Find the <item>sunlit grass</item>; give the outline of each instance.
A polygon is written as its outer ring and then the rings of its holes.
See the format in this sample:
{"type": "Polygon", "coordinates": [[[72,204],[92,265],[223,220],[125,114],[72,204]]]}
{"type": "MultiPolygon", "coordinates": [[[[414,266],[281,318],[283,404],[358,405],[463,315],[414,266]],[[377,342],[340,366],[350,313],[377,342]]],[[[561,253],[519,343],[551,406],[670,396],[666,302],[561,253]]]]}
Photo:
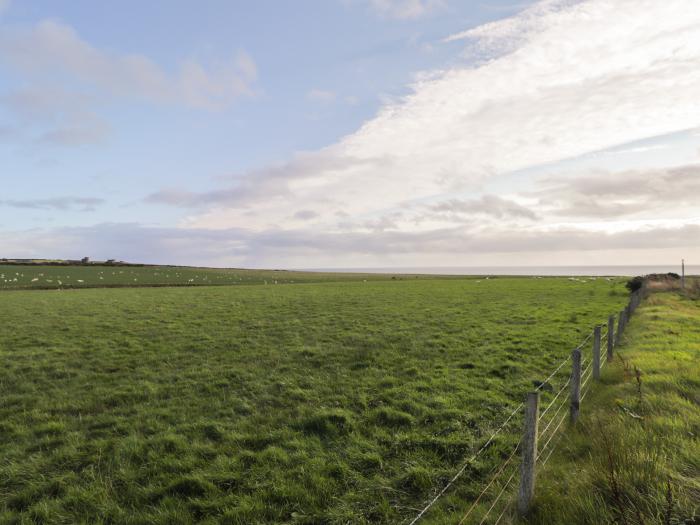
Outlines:
{"type": "MultiPolygon", "coordinates": [[[[101,523],[395,523],[413,515],[521,400],[523,395],[607,314],[618,310],[627,298],[620,280],[500,279],[417,280],[182,288],[144,288],[18,291],[2,293],[0,336],[0,522],[101,523]]],[[[500,436],[424,521],[437,524],[461,514],[482,485],[484,475],[514,445],[520,423],[515,420],[514,431],[500,436]]]]}
{"type": "Polygon", "coordinates": [[[582,416],[575,428],[568,428],[557,451],[540,475],[535,511],[529,522],[533,524],[692,523],[700,523],[700,303],[695,299],[674,293],[659,293],[651,296],[637,312],[629,326],[615,360],[604,372],[602,385],[595,387],[582,409],[582,416]],[[641,382],[636,379],[635,368],[641,372],[641,382]]]}

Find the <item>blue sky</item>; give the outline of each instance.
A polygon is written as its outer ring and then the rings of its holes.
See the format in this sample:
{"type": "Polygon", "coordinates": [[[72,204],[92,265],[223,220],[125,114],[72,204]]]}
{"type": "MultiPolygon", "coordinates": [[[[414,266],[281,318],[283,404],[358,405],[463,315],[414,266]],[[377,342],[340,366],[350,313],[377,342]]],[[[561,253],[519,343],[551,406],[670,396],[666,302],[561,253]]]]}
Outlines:
{"type": "Polygon", "coordinates": [[[687,0],[606,3],[601,0],[545,0],[540,2],[425,0],[373,0],[153,2],[0,2],[0,239],[8,256],[117,258],[151,262],[288,267],[493,264],[511,256],[526,264],[664,262],[700,254],[686,239],[699,232],[700,202],[695,197],[700,151],[697,67],[700,63],[699,20],[687,0]],[[591,200],[600,191],[610,192],[607,207],[591,200]],[[652,240],[656,234],[667,239],[656,248],[652,240]],[[603,237],[602,249],[591,241],[603,237]]]}
{"type": "MultiPolygon", "coordinates": [[[[294,2],[264,1],[248,2],[170,2],[122,2],[116,5],[91,2],[14,2],[3,16],[3,31],[26,31],[47,19],[70,29],[90,46],[115,55],[138,54],[146,56],[167,71],[176,71],[182,60],[193,59],[205,64],[228,60],[243,51],[253,59],[258,71],[250,96],[242,97],[224,108],[204,109],[143,101],[136,97],[111,98],[94,109],[106,129],[71,147],[30,140],[52,123],[43,121],[23,132],[23,140],[3,142],[3,171],[31,175],[13,178],[13,199],[39,199],[67,193],[89,195],[108,192],[113,198],[111,210],[102,209],[100,219],[119,220],[124,204],[133,208],[144,195],[166,186],[183,186],[193,189],[215,188],[215,179],[288,158],[296,152],[318,149],[353,131],[374,114],[386,98],[403,94],[416,71],[444,66],[455,60],[457,45],[433,45],[445,34],[510,13],[518,7],[503,1],[469,7],[466,3],[408,18],[359,2],[319,1],[294,2]]],[[[27,72],[4,68],[0,85],[5,93],[28,89],[39,80],[27,78],[27,72]]],[[[48,214],[20,213],[15,208],[3,224],[20,228],[28,220],[41,224],[48,214]]],[[[163,210],[138,207],[148,221],[161,222],[174,218],[163,210]]],[[[54,224],[72,224],[84,215],[50,214],[54,224]]],[[[10,124],[18,118],[4,113],[10,124]]]]}

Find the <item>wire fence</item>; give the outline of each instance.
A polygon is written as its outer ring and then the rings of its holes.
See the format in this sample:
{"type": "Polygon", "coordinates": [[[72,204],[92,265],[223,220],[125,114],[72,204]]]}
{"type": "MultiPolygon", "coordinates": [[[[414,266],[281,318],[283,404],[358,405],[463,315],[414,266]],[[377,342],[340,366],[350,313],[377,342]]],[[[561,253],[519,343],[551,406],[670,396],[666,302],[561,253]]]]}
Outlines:
{"type": "MultiPolygon", "coordinates": [[[[596,326],[574,349],[572,353],[562,360],[547,377],[544,381],[538,382],[534,392],[548,398],[545,408],[538,409],[533,422],[535,426],[535,451],[532,469],[532,478],[534,487],[534,467],[543,468],[562,439],[563,433],[559,432],[567,419],[575,422],[580,406],[594,383],[591,378],[598,378],[601,370],[609,361],[612,356],[612,348],[618,345],[628,319],[643,299],[645,289],[632,294],[626,308],[620,312],[616,328],[613,315],[609,317],[607,325],[596,326]],[[553,383],[561,380],[561,385],[555,390],[553,383]],[[587,354],[592,339],[592,353],[587,354]],[[577,359],[571,359],[578,353],[577,359]],[[571,365],[571,370],[565,367],[571,365]]],[[[525,461],[526,455],[523,450],[524,433],[500,463],[494,466],[484,478],[484,485],[457,523],[461,525],[472,523],[485,525],[492,516],[492,523],[496,525],[513,509],[514,489],[517,485],[519,469],[521,474],[520,484],[528,471],[525,461]]],[[[474,462],[508,426],[526,405],[520,402],[477,451],[464,462],[453,477],[429,500],[408,525],[416,525],[457,482],[474,462]]],[[[519,499],[518,510],[522,513],[524,505],[519,499]]],[[[521,487],[520,498],[523,492],[521,487]]]]}

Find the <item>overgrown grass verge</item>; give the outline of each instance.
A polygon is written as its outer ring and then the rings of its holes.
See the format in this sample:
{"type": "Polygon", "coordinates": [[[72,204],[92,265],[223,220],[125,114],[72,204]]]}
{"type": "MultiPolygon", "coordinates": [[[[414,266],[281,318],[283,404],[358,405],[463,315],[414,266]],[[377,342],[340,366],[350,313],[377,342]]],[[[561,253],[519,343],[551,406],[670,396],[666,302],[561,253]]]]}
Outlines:
{"type": "Polygon", "coordinates": [[[628,326],[622,344],[617,348],[614,361],[605,368],[599,385],[595,385],[582,406],[581,417],[576,426],[565,430],[557,451],[539,473],[535,505],[527,524],[700,524],[700,300],[692,293],[683,296],[675,292],[654,293],[639,309],[628,326]]]}

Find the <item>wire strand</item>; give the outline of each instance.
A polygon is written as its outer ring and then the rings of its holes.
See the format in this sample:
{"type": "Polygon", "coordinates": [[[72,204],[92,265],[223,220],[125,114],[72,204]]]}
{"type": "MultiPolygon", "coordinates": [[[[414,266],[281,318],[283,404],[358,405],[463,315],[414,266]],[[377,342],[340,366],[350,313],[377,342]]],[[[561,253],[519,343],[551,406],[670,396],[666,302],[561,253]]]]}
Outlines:
{"type": "Polygon", "coordinates": [[[534,390],[537,391],[541,390],[544,386],[546,384],[550,381],[562,367],[567,363],[571,356],[567,356],[553,372],[542,382],[541,381],[540,385],[534,390]]]}
{"type": "Polygon", "coordinates": [[[408,525],[415,525],[423,516],[437,501],[456,481],[464,472],[469,464],[481,454],[486,448],[503,429],[513,417],[524,405],[524,403],[520,403],[511,413],[501,426],[496,430],[479,450],[468,459],[455,475],[420,512],[408,525]]]}
{"type": "Polygon", "coordinates": [[[551,417],[548,422],[545,428],[540,433],[540,437],[544,437],[548,430],[556,419],[557,415],[560,413],[562,408],[567,405],[566,398],[564,398],[564,400],[560,403],[558,408],[551,417]]]}
{"type": "MultiPolygon", "coordinates": [[[[468,466],[491,444],[495,438],[505,427],[519,410],[524,407],[524,403],[520,403],[493,434],[489,438],[462,466],[450,480],[428,503],[408,525],[415,525],[425,514],[431,508],[463,474],[468,466]]],[[[564,366],[572,356],[568,355],[555,369],[550,375],[535,388],[536,392],[540,391],[564,366]]],[[[538,421],[549,411],[561,394],[571,382],[571,376],[539,416],[538,421]]],[[[561,410],[566,404],[565,397],[551,417],[541,435],[546,433],[561,410]]],[[[589,341],[596,331],[592,331],[576,346],[576,350],[581,350],[589,341]]],[[[477,499],[463,519],[464,521],[488,488],[497,477],[494,477],[477,499]]],[[[502,465],[497,474],[498,476],[510,461],[520,445],[519,441],[509,459],[502,465]]],[[[545,448],[554,436],[564,420],[565,414],[560,420],[546,444],[545,448]]],[[[588,362],[588,366],[583,370],[582,377],[586,374],[591,366],[591,362],[584,357],[581,361],[582,364],[588,362]]],[[[505,486],[501,491],[484,518],[488,516],[505,489],[505,486]]],[[[601,342],[609,337],[609,332],[606,328],[605,334],[601,334],[601,342]]],[[[590,378],[590,374],[582,384],[582,390],[590,378]]],[[[510,483],[515,473],[513,473],[507,482],[506,486],[510,483]]],[[[505,511],[503,510],[496,523],[499,522],[505,511]]],[[[605,360],[601,362],[601,368],[607,361],[607,354],[605,360]]],[[[587,389],[581,398],[582,400],[588,391],[587,389]]],[[[607,327],[603,323],[601,327],[607,327]]],[[[538,454],[538,459],[542,454],[538,454]]]]}
{"type": "Polygon", "coordinates": [[[590,332],[586,338],[580,343],[579,344],[579,345],[575,348],[580,350],[585,344],[589,341],[593,334],[593,332],[590,332]]]}
{"type": "Polygon", "coordinates": [[[503,487],[494,501],[491,506],[483,517],[479,524],[479,525],[483,525],[493,509],[509,485],[518,470],[516,469],[511,475],[503,487]]]}
{"type": "Polygon", "coordinates": [[[537,419],[541,420],[550,409],[553,405],[556,400],[571,382],[571,376],[551,401],[544,411],[541,412],[539,418],[537,419]]]}
{"type": "MultiPolygon", "coordinates": [[[[500,467],[496,473],[489,482],[469,508],[467,512],[460,521],[458,525],[462,525],[469,516],[474,509],[478,504],[482,497],[493,483],[498,478],[505,468],[512,460],[520,446],[522,438],[517,444],[513,451],[508,458],[500,467]]],[[[491,472],[493,472],[494,468],[491,472]]]]}
{"type": "Polygon", "coordinates": [[[554,430],[549,438],[538,455],[537,454],[537,459],[539,459],[545,451],[546,451],[549,444],[552,440],[561,426],[566,417],[566,413],[564,414],[563,414],[554,430]]]}

